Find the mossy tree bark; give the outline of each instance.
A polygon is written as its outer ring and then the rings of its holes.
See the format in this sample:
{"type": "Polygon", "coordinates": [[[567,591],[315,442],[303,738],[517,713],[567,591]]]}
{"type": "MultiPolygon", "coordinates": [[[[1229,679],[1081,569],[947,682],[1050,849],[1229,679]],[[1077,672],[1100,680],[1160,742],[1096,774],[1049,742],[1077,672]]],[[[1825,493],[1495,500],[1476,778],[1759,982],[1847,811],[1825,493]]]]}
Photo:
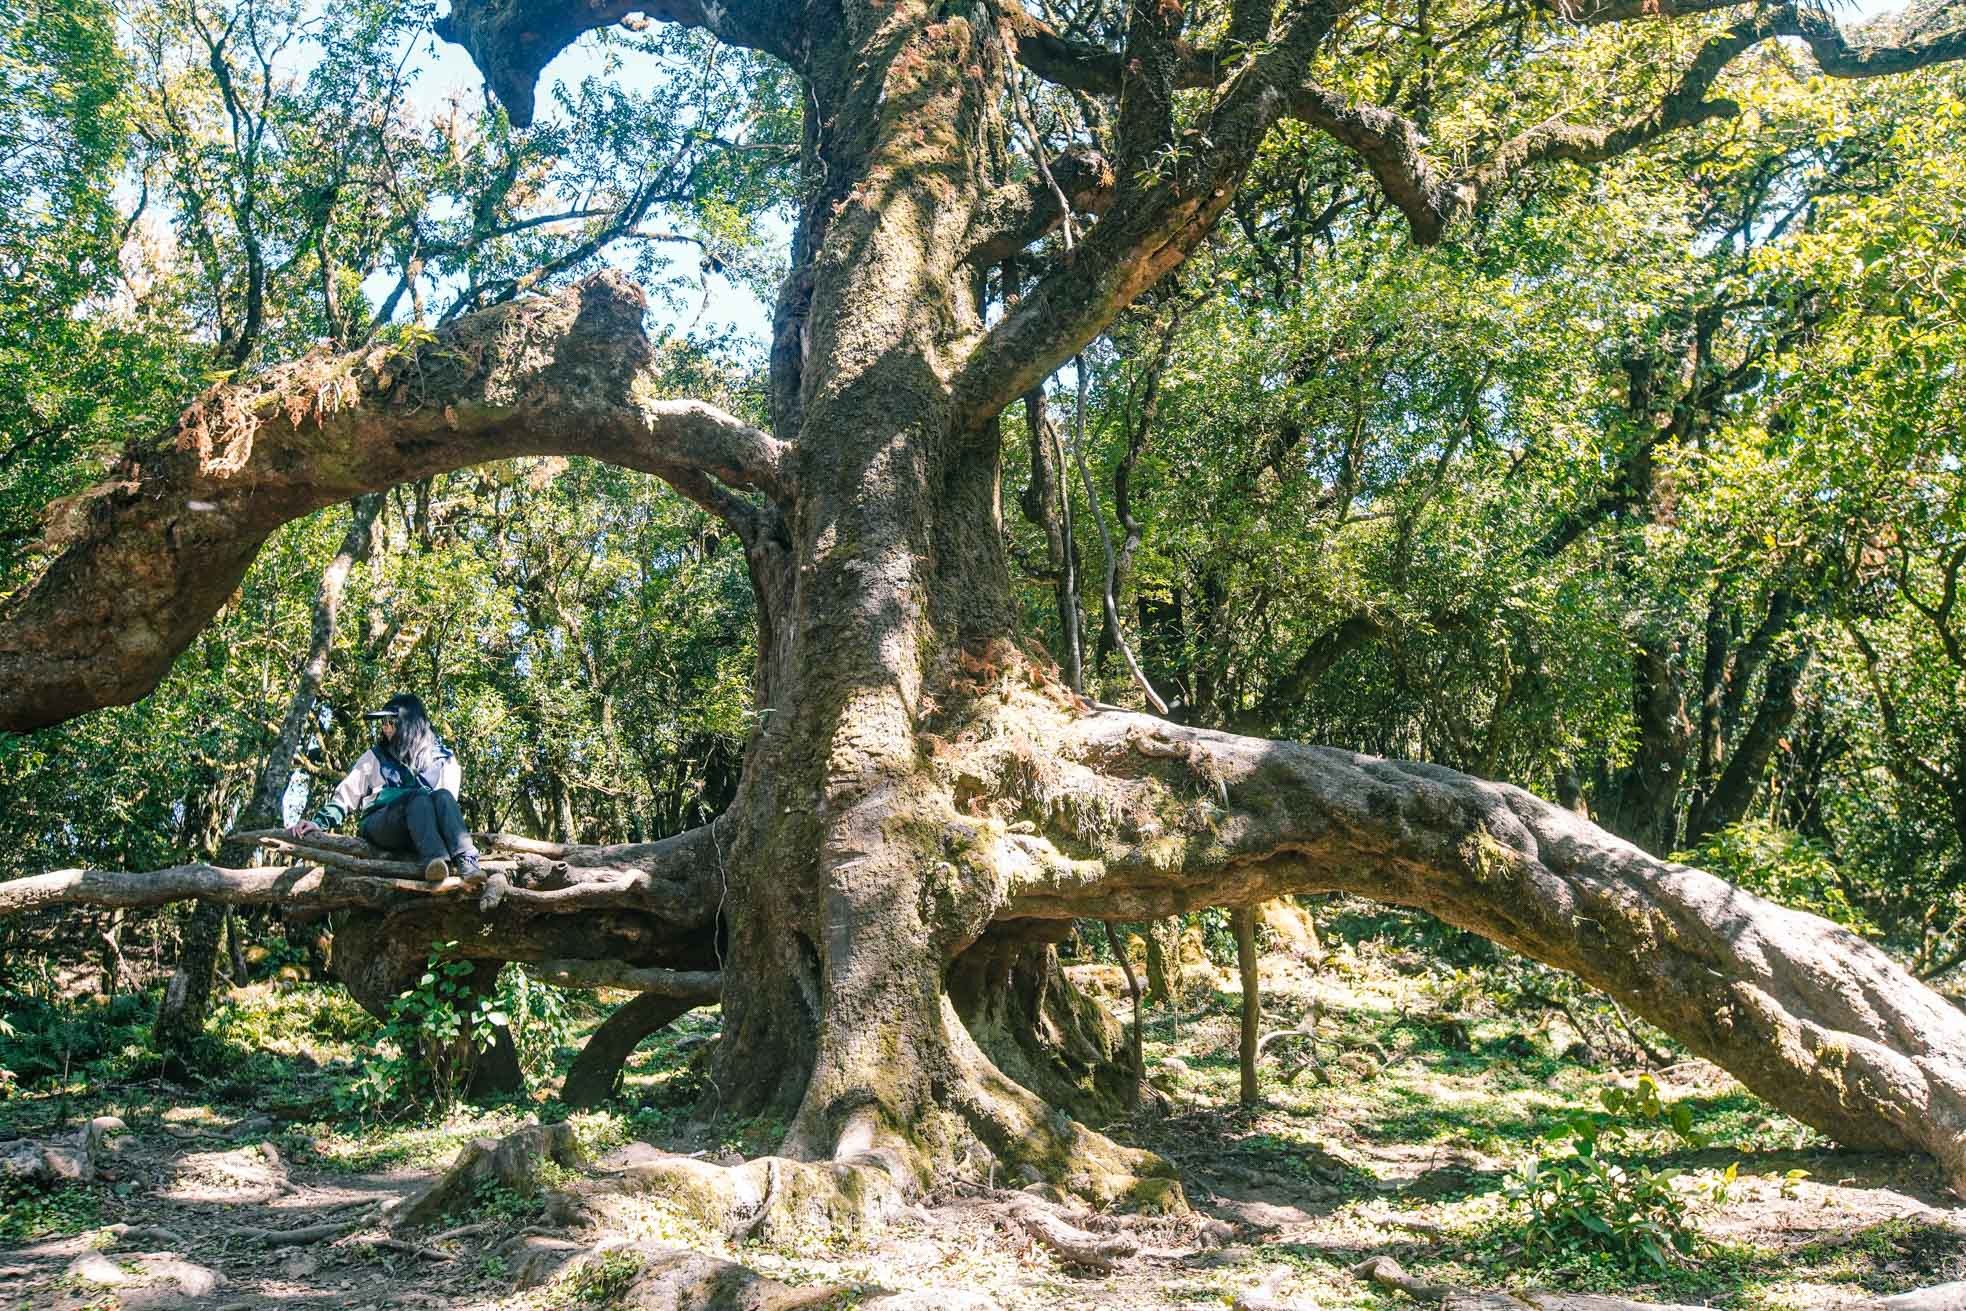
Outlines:
{"type": "Polygon", "coordinates": [[[1255,1106],[1260,1100],[1257,1064],[1261,1017],[1261,1008],[1255,911],[1248,907],[1239,907],[1231,912],[1236,943],[1241,991],[1241,1019],[1239,1041],[1240,1100],[1244,1106],[1255,1106]]]}
{"type": "MultiPolygon", "coordinates": [[[[1729,58],[1777,34],[1801,36],[1829,72],[1886,71],[1966,54],[1966,36],[1914,32],[1903,49],[1858,48],[1809,10],[1761,10],[1710,40],[1662,108],[1614,129],[1531,128],[1484,163],[1450,174],[1426,158],[1417,128],[1387,110],[1349,105],[1307,78],[1343,7],[1234,5],[1235,42],[1215,53],[1186,42],[1180,5],[1136,3],[1120,51],[1067,42],[1015,8],[824,0],[676,1],[661,14],[787,61],[805,84],[804,189],[773,333],[769,435],[702,405],[654,397],[639,293],[615,274],[459,320],[431,343],[301,363],[213,391],[166,442],[133,451],[109,482],[63,507],[47,576],[0,608],[0,727],[27,728],[145,692],[216,608],[274,526],[322,505],[448,468],[520,454],[587,454],[659,475],[731,526],[744,545],[758,602],[757,730],[733,806],[714,824],[663,844],[563,852],[566,863],[490,905],[438,901],[372,880],[184,866],[145,882],[78,870],[0,885],[0,911],[66,902],[130,905],[180,895],[341,908],[337,969],[371,1009],[408,985],[430,940],[456,938],[480,959],[580,959],[689,970],[720,962],[725,1027],[711,1070],[724,1111],[784,1113],[788,1156],[878,1167],[901,1186],[924,1184],[982,1151],[1100,1198],[1169,1195],[1140,1181],[1162,1167],[1087,1130],[1047,1103],[1086,1083],[1061,1053],[1112,1050],[1100,1024],[1049,1045],[1025,1029],[1078,1007],[1045,947],[1077,916],[1136,921],[1304,891],[1347,890],[1429,910],[1603,986],[1788,1110],[1852,1142],[1931,1150],[1966,1185],[1966,1018],[1852,935],[1640,852],[1523,793],[1440,770],[1194,730],[1091,706],[1063,685],[1049,661],[1020,646],[1001,539],[998,414],[1044,380],[1208,235],[1273,126],[1294,115],[1355,149],[1425,241],[1519,171],[1551,158],[1590,163],[1728,111],[1703,96],[1729,58]],[[1006,108],[1018,62],[1040,76],[1117,100],[1113,163],[1082,149],[1027,177],[1012,168],[1006,108]],[[988,270],[1057,227],[1069,207],[1098,217],[992,318],[988,270]],[[1175,94],[1213,87],[1205,129],[1179,127],[1175,94]]],[[[456,0],[442,32],[464,43],[519,120],[530,112],[532,78],[578,32],[638,6],[456,0]]]]}
{"type": "Polygon", "coordinates": [[[1181,920],[1176,916],[1149,921],[1145,926],[1147,1000],[1149,1004],[1178,1006],[1182,969],[1181,946],[1181,920]]]}

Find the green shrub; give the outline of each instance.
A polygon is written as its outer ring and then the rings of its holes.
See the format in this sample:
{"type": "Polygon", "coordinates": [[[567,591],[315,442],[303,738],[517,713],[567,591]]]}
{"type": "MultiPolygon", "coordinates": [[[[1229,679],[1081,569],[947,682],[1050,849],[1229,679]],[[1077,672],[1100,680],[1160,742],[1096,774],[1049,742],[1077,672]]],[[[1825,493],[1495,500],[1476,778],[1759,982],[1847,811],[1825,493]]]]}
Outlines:
{"type": "MultiPolygon", "coordinates": [[[[1677,1257],[1692,1256],[1702,1244],[1693,1216],[1698,1197],[1681,1183],[1682,1171],[1618,1163],[1605,1155],[1631,1133],[1667,1129],[1683,1141],[1699,1146],[1705,1140],[1693,1130],[1690,1106],[1663,1101],[1656,1081],[1646,1074],[1632,1090],[1610,1088],[1600,1095],[1606,1109],[1618,1121],[1584,1113],[1573,1116],[1546,1137],[1567,1142],[1568,1153],[1537,1155],[1509,1180],[1506,1191],[1512,1207],[1525,1220],[1524,1250],[1534,1260],[1575,1255],[1603,1258],[1626,1270],[1665,1270],[1677,1257]]],[[[1724,1201],[1739,1168],[1733,1165],[1706,1193],[1715,1203],[1724,1201]]]]}
{"type": "Polygon", "coordinates": [[[476,997],[468,983],[476,964],[453,957],[456,941],[434,945],[416,987],[392,1003],[388,1017],[362,1061],[356,1078],[335,1093],[341,1109],[368,1116],[418,1109],[447,1110],[459,1101],[477,1059],[492,1045],[497,1027],[511,1032],[523,1074],[530,1080],[550,1072],[560,1047],[570,1038],[577,1024],[559,990],[538,981],[517,966],[506,966],[490,996],[476,997]]]}
{"type": "Polygon", "coordinates": [[[0,993],[8,1023],[0,1032],[0,1065],[12,1074],[0,1084],[17,1082],[21,1089],[70,1082],[103,1085],[154,1071],[159,1057],[150,1043],[150,1021],[154,999],[143,995],[124,994],[106,1000],[57,1005],[41,998],[0,993]]]}
{"type": "Polygon", "coordinates": [[[619,1302],[643,1271],[645,1262],[638,1253],[623,1250],[605,1253],[575,1270],[564,1282],[563,1291],[572,1301],[592,1305],[612,1305],[619,1302]]]}
{"type": "Polygon", "coordinates": [[[552,1073],[560,1049],[570,1042],[579,1026],[563,990],[535,979],[522,965],[508,964],[500,974],[495,995],[499,1008],[509,1020],[521,1068],[529,1083],[552,1073]]]}
{"type": "Polygon", "coordinates": [[[459,946],[455,941],[433,945],[424,972],[412,990],[395,1000],[372,1048],[362,1061],[356,1079],[336,1091],[337,1104],[360,1115],[379,1115],[419,1108],[447,1110],[459,1101],[476,1058],[492,1045],[494,1027],[507,1023],[495,996],[475,997],[468,983],[476,963],[449,956],[459,946]]]}
{"type": "Polygon", "coordinates": [[[1822,847],[1807,838],[1763,820],[1748,820],[1711,834],[1698,848],[1676,857],[1778,903],[1823,916],[1862,934],[1875,935],[1881,931],[1849,898],[1841,872],[1822,847]]]}
{"type": "Polygon", "coordinates": [[[18,1183],[0,1183],[0,1241],[17,1242],[72,1235],[101,1224],[101,1198],[97,1189],[85,1185],[71,1184],[49,1189],[18,1183]]]}

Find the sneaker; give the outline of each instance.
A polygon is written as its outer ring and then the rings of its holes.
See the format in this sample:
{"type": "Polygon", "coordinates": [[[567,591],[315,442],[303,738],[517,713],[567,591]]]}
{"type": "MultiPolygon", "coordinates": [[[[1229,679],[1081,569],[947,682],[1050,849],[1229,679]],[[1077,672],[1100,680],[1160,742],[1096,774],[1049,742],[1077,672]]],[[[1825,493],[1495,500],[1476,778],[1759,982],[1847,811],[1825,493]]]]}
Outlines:
{"type": "Polygon", "coordinates": [[[452,864],[458,875],[468,887],[475,888],[482,887],[486,880],[486,876],[482,870],[478,859],[474,857],[453,858],[452,864]]]}
{"type": "Polygon", "coordinates": [[[451,869],[449,861],[444,858],[436,858],[426,863],[423,874],[426,881],[440,884],[451,876],[451,869]]]}

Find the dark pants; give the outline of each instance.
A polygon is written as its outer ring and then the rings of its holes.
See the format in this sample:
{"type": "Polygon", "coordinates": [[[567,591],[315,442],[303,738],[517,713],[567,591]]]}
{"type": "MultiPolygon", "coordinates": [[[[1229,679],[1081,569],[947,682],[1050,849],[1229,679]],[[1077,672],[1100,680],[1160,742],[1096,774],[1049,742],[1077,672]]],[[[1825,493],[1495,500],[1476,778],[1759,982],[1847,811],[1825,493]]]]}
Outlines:
{"type": "Polygon", "coordinates": [[[359,827],[360,836],[373,845],[389,851],[414,852],[418,860],[425,864],[438,859],[451,859],[463,872],[475,868],[480,857],[464,824],[456,797],[446,789],[403,797],[363,818],[359,827]]]}

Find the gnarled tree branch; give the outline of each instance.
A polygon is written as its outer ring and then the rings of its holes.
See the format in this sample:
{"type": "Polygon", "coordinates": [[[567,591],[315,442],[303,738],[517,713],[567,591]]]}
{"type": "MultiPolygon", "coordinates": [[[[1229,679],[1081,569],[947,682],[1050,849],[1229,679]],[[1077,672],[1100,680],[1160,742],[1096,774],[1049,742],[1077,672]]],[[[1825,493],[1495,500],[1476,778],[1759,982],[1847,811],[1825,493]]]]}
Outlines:
{"type": "Polygon", "coordinates": [[[1000,263],[1057,228],[1067,215],[1058,200],[1061,193],[1074,214],[1103,214],[1110,206],[1116,190],[1113,169],[1097,151],[1077,150],[1065,153],[1048,165],[1056,189],[1041,174],[1004,186],[985,198],[972,226],[969,262],[981,265],[1000,263]]]}
{"type": "MultiPolygon", "coordinates": [[[[1103,46],[1066,37],[1013,1],[1007,0],[1001,6],[1004,24],[1020,64],[1041,79],[1061,87],[1090,94],[1119,95],[1125,72],[1126,56],[1103,46]]],[[[1237,47],[1221,51],[1182,44],[1178,47],[1172,69],[1175,88],[1190,89],[1219,85],[1247,52],[1237,47]]]]}
{"type": "Polygon", "coordinates": [[[449,14],[435,22],[435,35],[465,47],[515,125],[526,127],[532,122],[537,80],[548,63],[585,32],[617,23],[632,14],[707,30],[725,42],[769,53],[797,67],[797,34],[790,4],[777,0],[586,0],[453,0],[449,14]]]}
{"type": "Polygon", "coordinates": [[[1061,791],[1096,794],[1098,814],[1128,816],[1095,859],[1068,859],[1042,835],[1005,834],[997,849],[1013,880],[1004,917],[1161,917],[1202,906],[1251,904],[1281,895],[1336,890],[1415,907],[1581,977],[1725,1068],[1769,1102],[1851,1145],[1928,1151],[1966,1194],[1966,1015],[1857,935],[1817,916],[1776,905],[1696,869],[1655,858],[1571,813],[1520,790],[1437,767],[1173,726],[1138,714],[1102,713],[1068,722],[1048,747],[1077,774],[1052,782],[1061,791]]]}
{"type": "MultiPolygon", "coordinates": [[[[282,829],[233,834],[236,839],[254,840],[306,863],[238,869],[196,863],[152,871],[65,870],[0,882],[0,917],[61,906],[152,907],[193,899],[232,905],[274,905],[307,912],[346,909],[404,910],[441,902],[476,906],[472,899],[433,893],[417,861],[390,859],[359,839],[318,833],[304,840],[290,840],[282,829]]],[[[674,933],[706,932],[714,922],[725,879],[719,840],[710,824],[655,842],[602,846],[535,843],[498,834],[476,835],[487,871],[505,874],[513,884],[495,910],[504,918],[614,910],[640,912],[674,933]]]]}
{"type": "Polygon", "coordinates": [[[750,545],[768,512],[733,489],[756,489],[777,503],[789,497],[782,443],[699,401],[656,399],[652,352],[642,327],[645,298],[625,277],[608,271],[557,295],[516,302],[461,319],[426,343],[338,355],[317,354],[206,393],[163,439],[132,447],[101,485],[49,507],[48,546],[60,552],[32,587],[0,603],[0,730],[26,731],[147,694],[235,588],[264,541],[279,525],[330,504],[451,469],[519,455],[582,454],[657,475],[731,523],[750,545]]]}
{"type": "MultiPolygon", "coordinates": [[[[1825,75],[1851,79],[1897,73],[1966,57],[1966,22],[1957,3],[1938,4],[1911,24],[1879,22],[1863,26],[1853,38],[1822,10],[1791,3],[1760,12],[1716,34],[1703,45],[1677,84],[1652,109],[1611,126],[1582,126],[1552,118],[1499,143],[1483,162],[1446,174],[1425,154],[1423,134],[1412,120],[1384,107],[1352,104],[1324,87],[1308,81],[1293,94],[1291,115],[1315,126],[1358,153],[1390,199],[1406,217],[1416,242],[1433,245],[1456,222],[1523,171],[1555,160],[1586,164],[1619,157],[1667,134],[1740,113],[1733,101],[1707,96],[1718,76],[1737,56],[1767,40],[1785,36],[1803,40],[1825,75]]],[[[1731,7],[1693,0],[1689,3],[1635,6],[1609,2],[1575,15],[1559,4],[1559,11],[1585,24],[1731,7]]]]}
{"type": "MultiPolygon", "coordinates": [[[[1273,44],[1240,63],[1227,82],[1206,129],[1190,129],[1163,157],[1137,158],[1150,133],[1135,119],[1131,155],[1116,163],[1130,198],[1107,216],[971,349],[955,386],[959,402],[970,426],[986,423],[1053,373],[1104,329],[1117,313],[1176,266],[1207,237],[1230,202],[1270,129],[1285,116],[1291,92],[1301,84],[1313,58],[1345,7],[1345,0],[1313,0],[1291,18],[1273,44]]],[[[1162,85],[1179,84],[1178,73],[1161,68],[1162,85]]],[[[1179,38],[1163,37],[1162,44],[1172,50],[1179,38]]]]}

